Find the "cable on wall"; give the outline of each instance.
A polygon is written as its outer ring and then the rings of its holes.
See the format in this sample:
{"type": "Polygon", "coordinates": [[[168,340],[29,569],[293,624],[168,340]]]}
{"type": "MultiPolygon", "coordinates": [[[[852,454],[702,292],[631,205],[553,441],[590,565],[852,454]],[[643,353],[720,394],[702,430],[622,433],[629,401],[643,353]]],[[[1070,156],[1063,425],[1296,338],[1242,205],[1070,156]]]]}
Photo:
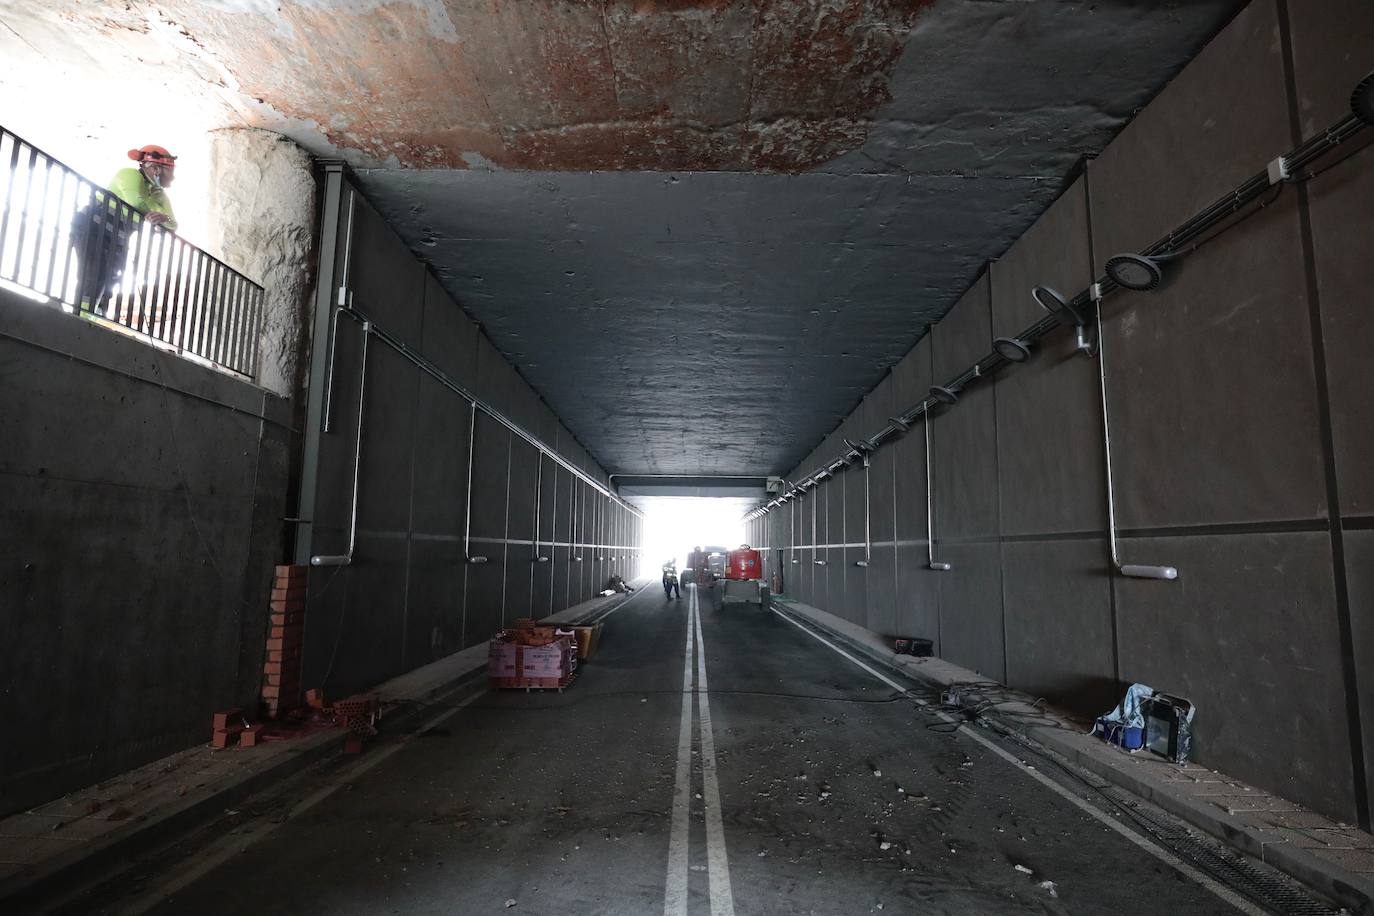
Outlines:
{"type": "MultiPolygon", "coordinates": [[[[1105,386],[1105,371],[1100,362],[1100,300],[1118,289],[1146,291],[1158,289],[1171,262],[1187,255],[1240,221],[1273,201],[1263,199],[1269,192],[1280,193],[1284,184],[1310,180],[1316,173],[1309,166],[1374,125],[1374,71],[1356,85],[1350,100],[1351,114],[1268,163],[1266,167],[1141,251],[1113,255],[1104,266],[1104,275],[1070,299],[1046,287],[1036,287],[1031,294],[1048,314],[1013,337],[996,338],[992,351],[948,382],[930,387],[930,396],[888,420],[887,424],[863,441],[875,449],[908,431],[917,418],[925,419],[928,433],[928,412],[938,404],[953,409],[965,388],[1011,364],[1025,362],[1038,341],[1061,327],[1074,327],[1079,351],[1099,357],[1100,382],[1105,386]],[[1096,342],[1087,335],[1088,310],[1099,328],[1096,342]],[[1243,212],[1258,202],[1260,207],[1243,212]]],[[[744,521],[755,520],[849,464],[843,456],[810,472],[771,501],[746,513],[744,521]]],[[[1121,565],[1116,552],[1113,494],[1109,492],[1109,524],[1112,535],[1112,560],[1120,574],[1147,578],[1174,579],[1178,573],[1173,567],[1121,565]]],[[[1104,429],[1108,453],[1110,446],[1104,387],[1104,429]]]]}

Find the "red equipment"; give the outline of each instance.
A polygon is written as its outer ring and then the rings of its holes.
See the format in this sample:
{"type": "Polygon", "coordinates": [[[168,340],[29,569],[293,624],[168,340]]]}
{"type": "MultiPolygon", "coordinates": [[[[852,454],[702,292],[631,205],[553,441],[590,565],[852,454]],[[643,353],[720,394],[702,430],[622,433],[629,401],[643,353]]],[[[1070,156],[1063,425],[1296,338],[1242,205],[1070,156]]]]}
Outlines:
{"type": "Polygon", "coordinates": [[[761,580],[763,567],[759,551],[752,549],[746,544],[735,550],[729,552],[726,574],[726,578],[732,580],[761,580]]]}

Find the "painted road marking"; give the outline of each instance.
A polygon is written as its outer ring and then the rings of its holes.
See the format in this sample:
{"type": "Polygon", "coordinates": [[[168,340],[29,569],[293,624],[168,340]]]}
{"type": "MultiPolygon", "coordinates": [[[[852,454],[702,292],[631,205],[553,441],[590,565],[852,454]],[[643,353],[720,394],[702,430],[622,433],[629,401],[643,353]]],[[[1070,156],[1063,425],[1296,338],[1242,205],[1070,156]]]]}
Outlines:
{"type": "Polygon", "coordinates": [[[733,899],[722,816],[709,699],[706,665],[706,653],[702,631],[697,591],[694,587],[691,604],[691,614],[698,645],[698,708],[707,836],[708,868],[712,916],[734,916],[733,899]]]}
{"type": "Polygon", "coordinates": [[[688,903],[689,843],[693,701],[694,637],[689,603],[689,615],[686,633],[680,726],[664,903],[664,916],[686,916],[688,903]]]}
{"type": "MultiPolygon", "coordinates": [[[[1137,834],[1037,770],[1027,768],[1012,754],[975,730],[959,727],[959,733],[981,744],[1021,772],[1032,777],[1129,841],[1185,875],[1236,909],[1251,916],[1265,916],[1266,911],[1245,899],[1197,869],[1137,834]]],[[[774,613],[890,687],[903,692],[909,689],[871,667],[790,616],[774,608],[774,613]]],[[[960,726],[965,723],[913,696],[917,704],[926,707],[945,722],[960,726]]]]}

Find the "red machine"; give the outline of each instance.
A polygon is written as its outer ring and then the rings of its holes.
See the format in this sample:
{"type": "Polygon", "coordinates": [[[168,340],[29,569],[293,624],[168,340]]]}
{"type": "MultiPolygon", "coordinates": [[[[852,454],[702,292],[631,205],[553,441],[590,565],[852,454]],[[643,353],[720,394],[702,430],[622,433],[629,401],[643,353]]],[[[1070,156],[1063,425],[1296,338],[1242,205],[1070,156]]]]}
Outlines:
{"type": "Polygon", "coordinates": [[[759,551],[751,548],[746,544],[735,550],[729,551],[726,578],[730,580],[760,580],[763,576],[763,565],[759,551]]]}

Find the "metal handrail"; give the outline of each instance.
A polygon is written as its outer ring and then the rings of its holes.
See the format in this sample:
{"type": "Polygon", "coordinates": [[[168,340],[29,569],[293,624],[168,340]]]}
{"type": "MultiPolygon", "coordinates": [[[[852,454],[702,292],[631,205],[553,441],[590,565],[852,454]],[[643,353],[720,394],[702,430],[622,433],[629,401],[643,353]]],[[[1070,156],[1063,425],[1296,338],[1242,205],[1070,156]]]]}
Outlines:
{"type": "Polygon", "coordinates": [[[107,190],[86,179],[46,152],[0,125],[0,165],[9,164],[0,191],[0,284],[31,299],[127,329],[145,340],[249,378],[258,376],[265,293],[264,288],[167,228],[150,223],[143,214],[107,190]]]}

